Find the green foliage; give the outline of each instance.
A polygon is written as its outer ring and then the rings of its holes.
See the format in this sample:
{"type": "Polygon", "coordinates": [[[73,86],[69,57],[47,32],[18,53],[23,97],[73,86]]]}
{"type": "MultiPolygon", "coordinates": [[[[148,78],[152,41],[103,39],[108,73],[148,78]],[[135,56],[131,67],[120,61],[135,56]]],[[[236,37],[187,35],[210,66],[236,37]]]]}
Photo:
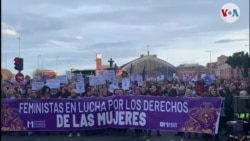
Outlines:
{"type": "Polygon", "coordinates": [[[243,76],[246,77],[248,76],[248,72],[249,64],[250,57],[249,57],[248,53],[245,53],[243,51],[239,52],[233,53],[233,55],[228,57],[227,61],[225,62],[233,68],[237,68],[236,67],[240,68],[241,71],[243,76]]]}

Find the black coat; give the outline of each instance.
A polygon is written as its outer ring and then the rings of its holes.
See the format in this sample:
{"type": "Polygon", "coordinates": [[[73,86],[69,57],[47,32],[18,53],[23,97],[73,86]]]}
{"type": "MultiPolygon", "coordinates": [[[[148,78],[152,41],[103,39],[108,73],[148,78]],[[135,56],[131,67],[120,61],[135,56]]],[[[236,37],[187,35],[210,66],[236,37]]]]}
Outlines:
{"type": "Polygon", "coordinates": [[[228,91],[225,96],[225,112],[226,116],[228,119],[229,120],[233,120],[234,118],[234,111],[233,104],[233,100],[235,93],[234,92],[230,92],[228,91]]]}

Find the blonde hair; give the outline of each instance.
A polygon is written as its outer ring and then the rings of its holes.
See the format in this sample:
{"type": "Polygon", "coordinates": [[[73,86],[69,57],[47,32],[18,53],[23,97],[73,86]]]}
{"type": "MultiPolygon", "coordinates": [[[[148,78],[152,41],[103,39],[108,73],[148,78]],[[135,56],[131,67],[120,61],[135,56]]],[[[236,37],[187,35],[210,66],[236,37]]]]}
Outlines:
{"type": "Polygon", "coordinates": [[[72,93],[77,93],[76,89],[72,89],[71,92],[72,93]]]}
{"type": "Polygon", "coordinates": [[[243,96],[247,96],[248,94],[248,92],[244,90],[240,91],[240,94],[238,95],[243,96]]]}
{"type": "Polygon", "coordinates": [[[13,89],[10,89],[8,90],[7,91],[8,96],[11,92],[14,96],[16,93],[17,92],[13,89]]]}

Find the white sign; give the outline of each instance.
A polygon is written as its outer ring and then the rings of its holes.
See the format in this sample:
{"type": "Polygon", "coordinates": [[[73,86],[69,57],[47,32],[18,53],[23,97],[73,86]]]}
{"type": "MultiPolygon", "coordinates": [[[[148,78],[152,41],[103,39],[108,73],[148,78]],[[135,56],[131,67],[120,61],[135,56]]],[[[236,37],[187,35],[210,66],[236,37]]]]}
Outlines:
{"type": "Polygon", "coordinates": [[[83,82],[84,81],[83,76],[80,72],[78,75],[77,73],[77,81],[80,82],[80,81],[83,82]]]}
{"type": "Polygon", "coordinates": [[[36,81],[40,81],[41,77],[37,75],[35,75],[34,77],[33,75],[33,80],[36,81]]]}
{"type": "Polygon", "coordinates": [[[68,84],[68,77],[65,75],[60,75],[62,76],[57,76],[56,79],[57,80],[61,81],[59,82],[61,83],[68,84]]]}
{"type": "Polygon", "coordinates": [[[137,80],[137,74],[133,73],[132,73],[130,77],[131,81],[133,82],[137,80]]]}
{"type": "Polygon", "coordinates": [[[210,78],[213,80],[216,80],[216,78],[214,74],[210,74],[210,78]]]}
{"type": "Polygon", "coordinates": [[[46,82],[46,86],[48,86],[50,88],[60,88],[60,81],[58,80],[51,79],[47,79],[46,82]]]}
{"type": "Polygon", "coordinates": [[[151,81],[151,79],[152,78],[148,77],[147,76],[146,81],[151,81]]]}
{"type": "Polygon", "coordinates": [[[190,81],[192,77],[190,76],[192,75],[187,74],[183,74],[183,81],[190,81]]]}
{"type": "Polygon", "coordinates": [[[84,83],[83,81],[79,81],[81,82],[76,82],[76,92],[79,93],[84,93],[85,92],[85,88],[84,83]]]}
{"type": "Polygon", "coordinates": [[[207,74],[202,74],[201,77],[203,80],[204,78],[207,74]]]}
{"type": "Polygon", "coordinates": [[[99,76],[100,75],[104,76],[105,75],[105,71],[104,70],[100,70],[99,72],[99,76]]]}
{"type": "Polygon", "coordinates": [[[105,80],[104,80],[103,76],[92,76],[90,77],[89,78],[90,86],[94,86],[101,85],[105,84],[105,80]]]}
{"type": "Polygon", "coordinates": [[[136,79],[138,83],[138,86],[143,86],[143,79],[142,75],[137,75],[137,79],[136,79]]]}
{"type": "Polygon", "coordinates": [[[44,82],[32,82],[32,90],[39,90],[44,87],[44,82]]]}
{"type": "Polygon", "coordinates": [[[71,80],[72,79],[72,75],[71,71],[66,71],[66,74],[67,78],[71,80]]]}
{"type": "Polygon", "coordinates": [[[130,84],[130,80],[127,78],[123,78],[122,81],[122,89],[125,90],[129,90],[130,84]]]}
{"type": "Polygon", "coordinates": [[[10,81],[10,82],[15,83],[17,82],[15,78],[11,78],[10,81]]]}
{"type": "Polygon", "coordinates": [[[114,79],[112,82],[113,87],[115,88],[119,88],[119,80],[118,79],[114,79]]]}
{"type": "Polygon", "coordinates": [[[112,82],[115,78],[115,74],[114,70],[108,70],[105,74],[104,72],[105,78],[105,80],[109,80],[107,81],[112,82]]]}
{"type": "Polygon", "coordinates": [[[161,76],[157,76],[156,80],[159,81],[163,81],[164,79],[164,75],[159,75],[161,76]]]}
{"type": "Polygon", "coordinates": [[[198,81],[198,75],[197,74],[194,76],[193,77],[191,80],[192,81],[196,81],[194,82],[198,81]]]}
{"type": "Polygon", "coordinates": [[[97,83],[95,84],[100,85],[101,85],[105,84],[105,80],[103,76],[97,76],[96,79],[97,79],[97,83]]]}
{"type": "Polygon", "coordinates": [[[113,84],[110,84],[108,90],[109,92],[114,93],[115,88],[113,84]]]}

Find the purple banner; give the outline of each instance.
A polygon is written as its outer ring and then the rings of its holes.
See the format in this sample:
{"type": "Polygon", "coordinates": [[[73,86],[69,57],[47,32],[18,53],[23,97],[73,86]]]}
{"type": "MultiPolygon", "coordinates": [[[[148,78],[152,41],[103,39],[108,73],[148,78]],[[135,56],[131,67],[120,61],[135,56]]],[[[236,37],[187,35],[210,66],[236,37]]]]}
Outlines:
{"type": "Polygon", "coordinates": [[[221,98],[178,98],[166,97],[144,96],[114,96],[112,97],[97,97],[77,99],[1,99],[1,131],[56,131],[79,130],[86,130],[106,128],[124,128],[147,129],[170,130],[175,131],[190,132],[214,134],[217,131],[220,114],[221,98]]]}

